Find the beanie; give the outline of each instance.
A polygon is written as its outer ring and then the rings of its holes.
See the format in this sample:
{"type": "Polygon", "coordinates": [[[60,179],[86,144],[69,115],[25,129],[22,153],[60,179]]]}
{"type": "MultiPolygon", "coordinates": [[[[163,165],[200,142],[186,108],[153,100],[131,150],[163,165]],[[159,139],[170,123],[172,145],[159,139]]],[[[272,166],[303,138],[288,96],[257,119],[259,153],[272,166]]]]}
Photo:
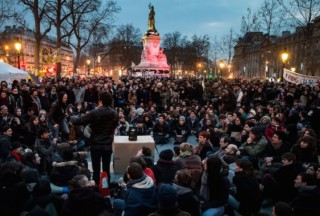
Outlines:
{"type": "Polygon", "coordinates": [[[262,129],[260,127],[256,126],[256,127],[251,128],[250,132],[255,135],[260,136],[262,135],[262,129]]]}
{"type": "Polygon", "coordinates": [[[163,160],[170,161],[171,161],[174,155],[172,150],[171,149],[168,149],[161,151],[159,155],[159,158],[163,160]]]}
{"type": "Polygon", "coordinates": [[[177,197],[177,193],[176,191],[171,185],[167,184],[163,184],[159,187],[158,192],[158,200],[161,207],[161,208],[170,209],[174,208],[176,207],[177,197]]]}

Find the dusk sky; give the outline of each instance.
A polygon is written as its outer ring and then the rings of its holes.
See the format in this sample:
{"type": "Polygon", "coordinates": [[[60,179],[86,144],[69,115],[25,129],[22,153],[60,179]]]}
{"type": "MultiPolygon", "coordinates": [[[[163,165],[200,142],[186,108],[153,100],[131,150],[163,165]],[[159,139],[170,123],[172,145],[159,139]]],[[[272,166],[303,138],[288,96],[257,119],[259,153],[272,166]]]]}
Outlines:
{"type": "Polygon", "coordinates": [[[143,34],[148,28],[147,23],[149,11],[148,5],[150,3],[154,5],[156,14],[155,18],[156,24],[156,28],[162,37],[165,33],[171,33],[178,30],[183,36],[202,35],[206,34],[212,38],[215,36],[220,37],[227,34],[232,27],[235,33],[240,33],[241,19],[242,15],[246,15],[246,10],[248,7],[255,9],[261,6],[263,0],[117,0],[119,6],[121,7],[121,11],[116,16],[116,25],[123,24],[133,24],[133,26],[140,29],[143,34]]]}

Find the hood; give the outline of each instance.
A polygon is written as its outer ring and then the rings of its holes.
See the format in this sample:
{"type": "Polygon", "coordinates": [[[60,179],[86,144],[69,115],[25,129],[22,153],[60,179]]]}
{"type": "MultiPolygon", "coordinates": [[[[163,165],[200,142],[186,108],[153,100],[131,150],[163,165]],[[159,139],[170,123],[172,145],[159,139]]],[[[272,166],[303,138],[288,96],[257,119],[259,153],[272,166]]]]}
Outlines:
{"type": "Polygon", "coordinates": [[[173,183],[173,185],[172,185],[175,189],[177,193],[178,196],[180,196],[184,194],[192,192],[193,191],[189,188],[181,186],[177,184],[173,183]]]}

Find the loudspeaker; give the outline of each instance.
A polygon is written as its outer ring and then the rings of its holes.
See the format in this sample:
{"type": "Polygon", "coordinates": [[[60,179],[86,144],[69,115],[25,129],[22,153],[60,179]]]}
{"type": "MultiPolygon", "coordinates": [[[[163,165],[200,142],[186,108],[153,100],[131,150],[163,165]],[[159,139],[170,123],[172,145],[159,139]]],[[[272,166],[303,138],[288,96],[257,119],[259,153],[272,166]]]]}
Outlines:
{"type": "Polygon", "coordinates": [[[135,127],[130,127],[129,130],[128,134],[129,138],[129,141],[137,141],[137,128],[135,127]]]}

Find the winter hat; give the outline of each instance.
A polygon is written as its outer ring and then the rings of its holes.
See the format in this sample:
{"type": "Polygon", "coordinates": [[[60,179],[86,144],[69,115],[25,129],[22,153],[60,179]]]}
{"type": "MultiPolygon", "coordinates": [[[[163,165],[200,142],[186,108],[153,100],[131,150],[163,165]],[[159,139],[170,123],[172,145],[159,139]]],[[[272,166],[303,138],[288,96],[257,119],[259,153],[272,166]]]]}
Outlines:
{"type": "Polygon", "coordinates": [[[254,109],[250,109],[249,114],[251,113],[254,117],[256,115],[256,111],[254,109]]]}
{"type": "Polygon", "coordinates": [[[144,113],[144,109],[140,107],[136,110],[136,111],[139,116],[140,116],[144,113]]]}
{"type": "Polygon", "coordinates": [[[176,191],[171,185],[167,184],[163,184],[159,187],[158,192],[158,201],[161,207],[161,208],[170,209],[174,208],[176,207],[177,197],[177,193],[176,191]]]}
{"type": "Polygon", "coordinates": [[[171,149],[168,149],[161,151],[159,155],[159,158],[163,160],[170,161],[171,161],[174,155],[172,150],[171,149]]]}
{"type": "Polygon", "coordinates": [[[184,116],[180,116],[179,119],[180,120],[181,120],[185,121],[185,117],[184,116]]]}
{"type": "Polygon", "coordinates": [[[266,115],[262,117],[261,120],[265,118],[269,124],[271,122],[271,118],[268,116],[266,115]]]}
{"type": "Polygon", "coordinates": [[[262,131],[260,127],[256,126],[256,127],[251,128],[250,132],[255,135],[257,136],[261,136],[262,135],[262,131]]]}

